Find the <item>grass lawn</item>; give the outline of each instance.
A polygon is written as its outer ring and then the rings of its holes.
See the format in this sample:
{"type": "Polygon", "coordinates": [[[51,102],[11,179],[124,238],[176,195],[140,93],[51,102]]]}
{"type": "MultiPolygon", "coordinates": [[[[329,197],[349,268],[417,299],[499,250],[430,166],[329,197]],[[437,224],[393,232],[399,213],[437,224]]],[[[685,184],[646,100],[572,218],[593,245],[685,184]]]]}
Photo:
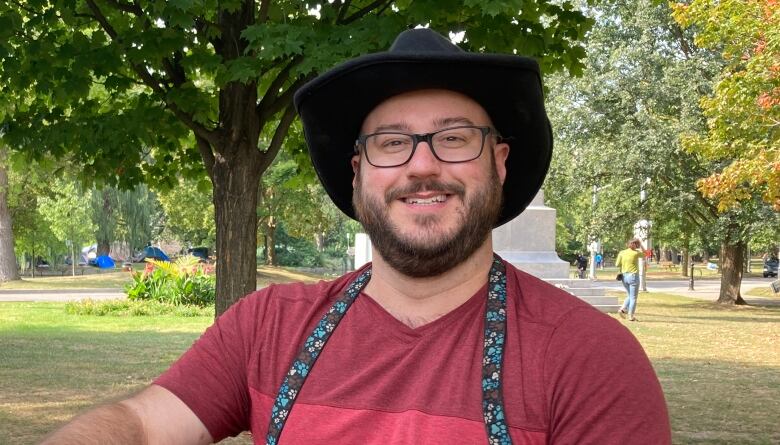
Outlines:
{"type": "Polygon", "coordinates": [[[780,412],[780,306],[754,306],[724,307],[714,303],[658,293],[642,293],[639,298],[636,323],[624,322],[643,345],[652,361],[665,392],[673,429],[673,443],[681,444],[780,444],[780,424],[777,420],[780,412]]]}
{"type": "MultiPolygon", "coordinates": [[[[66,315],[62,303],[1,303],[0,308],[0,444],[31,444],[60,423],[89,406],[121,397],[146,385],[172,362],[212,322],[211,317],[180,318],[160,316],[154,317],[78,316],[66,315]]],[[[645,347],[658,373],[667,397],[676,444],[761,444],[780,443],[780,425],[777,421],[780,410],[780,307],[720,307],[712,303],[663,294],[643,293],[640,297],[636,323],[624,322],[645,347]]],[[[232,443],[247,443],[245,437],[232,443]]]]}

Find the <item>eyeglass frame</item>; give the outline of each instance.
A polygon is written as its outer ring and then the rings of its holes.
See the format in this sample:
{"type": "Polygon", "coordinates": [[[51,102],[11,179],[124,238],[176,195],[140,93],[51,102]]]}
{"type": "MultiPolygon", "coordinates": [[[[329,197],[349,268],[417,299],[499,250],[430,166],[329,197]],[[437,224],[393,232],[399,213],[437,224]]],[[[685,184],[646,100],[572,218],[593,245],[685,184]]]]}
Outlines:
{"type": "Polygon", "coordinates": [[[488,135],[492,133],[496,136],[498,144],[503,140],[499,133],[493,128],[489,126],[463,125],[461,126],[449,127],[428,133],[420,134],[408,133],[392,131],[384,131],[363,135],[359,135],[355,142],[354,152],[357,156],[360,152],[360,146],[366,148],[366,142],[369,137],[385,134],[394,134],[412,137],[413,144],[408,158],[403,162],[399,164],[385,166],[375,165],[370,159],[366,151],[366,159],[369,164],[377,168],[393,168],[402,166],[410,162],[415,153],[420,142],[426,142],[431,152],[438,161],[451,164],[469,162],[479,158],[484,150],[484,145],[488,135]],[[433,136],[446,131],[461,129],[470,128],[480,130],[482,136],[480,149],[476,156],[469,159],[454,161],[448,161],[440,158],[433,146],[433,136]]]}

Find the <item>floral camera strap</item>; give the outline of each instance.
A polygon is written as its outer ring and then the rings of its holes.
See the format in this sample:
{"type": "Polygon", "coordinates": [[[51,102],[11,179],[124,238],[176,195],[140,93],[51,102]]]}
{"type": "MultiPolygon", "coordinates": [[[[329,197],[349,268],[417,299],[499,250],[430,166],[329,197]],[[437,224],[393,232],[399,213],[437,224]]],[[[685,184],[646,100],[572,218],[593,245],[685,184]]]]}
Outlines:
{"type": "MultiPolygon", "coordinates": [[[[482,377],[482,398],[483,416],[490,445],[510,445],[512,441],[509,435],[504,412],[501,382],[503,355],[506,333],[506,279],[505,268],[499,257],[495,256],[489,273],[487,302],[485,314],[482,377]]],[[[304,343],[301,351],[292,364],[281,385],[272,408],[271,418],[265,445],[277,445],[283,428],[298,395],[304,383],[330,336],[371,277],[370,267],[359,275],[347,288],[318,323],[304,343]]]]}

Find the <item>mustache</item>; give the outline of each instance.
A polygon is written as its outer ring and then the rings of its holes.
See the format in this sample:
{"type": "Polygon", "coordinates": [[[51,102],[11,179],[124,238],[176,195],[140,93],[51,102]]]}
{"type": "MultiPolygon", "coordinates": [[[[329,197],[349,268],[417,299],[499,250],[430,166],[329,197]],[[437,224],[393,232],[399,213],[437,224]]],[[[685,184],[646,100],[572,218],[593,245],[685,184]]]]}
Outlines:
{"type": "Polygon", "coordinates": [[[385,193],[385,203],[389,204],[394,201],[405,195],[427,191],[437,191],[458,196],[462,199],[465,194],[465,189],[461,184],[453,183],[446,183],[432,179],[420,180],[412,182],[404,186],[390,189],[385,193]]]}

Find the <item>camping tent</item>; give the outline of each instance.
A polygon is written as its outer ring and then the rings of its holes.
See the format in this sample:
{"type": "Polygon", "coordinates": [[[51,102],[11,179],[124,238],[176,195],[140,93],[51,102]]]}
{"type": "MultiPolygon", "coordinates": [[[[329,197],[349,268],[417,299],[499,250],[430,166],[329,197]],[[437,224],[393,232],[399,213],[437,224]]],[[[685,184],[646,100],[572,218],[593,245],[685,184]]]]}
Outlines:
{"type": "Polygon", "coordinates": [[[95,258],[95,265],[100,268],[103,269],[110,268],[114,268],[115,266],[113,259],[106,255],[102,255],[95,258]]]}

